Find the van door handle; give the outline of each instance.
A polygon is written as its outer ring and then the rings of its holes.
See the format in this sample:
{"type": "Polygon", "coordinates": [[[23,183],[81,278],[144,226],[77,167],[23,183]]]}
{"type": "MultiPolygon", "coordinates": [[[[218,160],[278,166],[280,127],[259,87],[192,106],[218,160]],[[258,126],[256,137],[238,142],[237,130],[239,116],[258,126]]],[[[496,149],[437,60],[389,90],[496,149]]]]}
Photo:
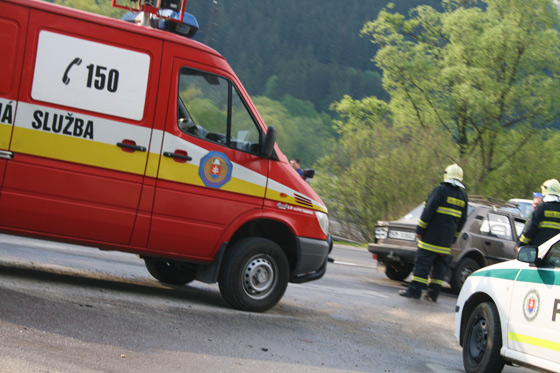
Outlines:
{"type": "Polygon", "coordinates": [[[485,240],[484,239],[484,243],[489,246],[490,244],[491,246],[491,241],[485,240]]]}
{"type": "Polygon", "coordinates": [[[192,157],[188,156],[188,154],[184,151],[177,150],[173,153],[169,152],[164,152],[163,154],[164,156],[180,160],[185,161],[191,161],[192,159],[192,157]],[[185,153],[183,154],[180,153],[185,153]]]}
{"type": "Polygon", "coordinates": [[[140,151],[144,152],[148,149],[146,147],[138,145],[135,144],[134,141],[128,140],[123,140],[123,142],[118,142],[116,145],[121,148],[125,151],[131,152],[132,151],[140,151]]]}
{"type": "Polygon", "coordinates": [[[3,159],[13,159],[14,155],[12,152],[6,151],[0,151],[0,158],[3,159]]]}

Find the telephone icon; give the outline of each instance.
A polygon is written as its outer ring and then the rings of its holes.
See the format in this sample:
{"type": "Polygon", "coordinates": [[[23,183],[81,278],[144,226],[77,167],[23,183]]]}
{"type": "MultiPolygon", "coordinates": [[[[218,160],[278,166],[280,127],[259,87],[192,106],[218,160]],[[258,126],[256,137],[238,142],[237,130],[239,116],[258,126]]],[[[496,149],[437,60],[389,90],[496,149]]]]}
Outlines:
{"type": "Polygon", "coordinates": [[[68,76],[70,69],[75,65],[80,65],[82,61],[82,59],[78,57],[76,57],[68,66],[65,71],[64,76],[63,74],[62,80],[65,85],[68,85],[70,81],[70,79],[68,76]]]}

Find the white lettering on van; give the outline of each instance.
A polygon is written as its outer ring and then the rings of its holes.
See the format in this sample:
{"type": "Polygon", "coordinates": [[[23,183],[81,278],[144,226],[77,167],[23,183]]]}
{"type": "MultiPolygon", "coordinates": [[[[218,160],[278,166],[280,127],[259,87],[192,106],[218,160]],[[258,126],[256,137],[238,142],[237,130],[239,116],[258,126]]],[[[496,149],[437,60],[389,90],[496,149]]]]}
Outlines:
{"type": "Polygon", "coordinates": [[[2,123],[9,124],[13,124],[13,110],[12,101],[10,101],[6,104],[2,104],[4,103],[0,102],[0,122],[2,123]]]}
{"type": "Polygon", "coordinates": [[[295,206],[287,204],[282,203],[278,203],[277,206],[279,209],[284,210],[298,212],[310,215],[313,215],[313,211],[295,206]]]}
{"type": "Polygon", "coordinates": [[[53,113],[46,111],[36,110],[33,115],[34,120],[31,124],[34,129],[42,130],[48,132],[60,133],[66,135],[76,137],[80,137],[93,140],[94,134],[94,124],[92,120],[85,120],[81,118],[73,116],[73,113],[68,113],[65,115],[57,113],[53,113]]]}

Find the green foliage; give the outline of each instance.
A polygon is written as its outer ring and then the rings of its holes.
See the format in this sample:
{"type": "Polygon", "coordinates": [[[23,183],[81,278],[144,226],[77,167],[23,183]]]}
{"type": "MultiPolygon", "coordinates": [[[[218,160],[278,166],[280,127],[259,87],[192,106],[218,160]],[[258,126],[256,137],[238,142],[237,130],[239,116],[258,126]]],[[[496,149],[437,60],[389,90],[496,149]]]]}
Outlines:
{"type": "Polygon", "coordinates": [[[487,185],[480,191],[484,194],[507,200],[511,198],[531,198],[532,193],[540,190],[540,185],[546,180],[553,178],[560,179],[557,161],[560,156],[560,149],[558,145],[560,141],[560,131],[553,129],[540,131],[529,136],[524,128],[508,131],[503,135],[504,146],[511,155],[498,170],[489,176],[487,185]],[[522,140],[526,141],[525,146],[518,150],[513,146],[522,140]]]}
{"type": "MultiPolygon", "coordinates": [[[[558,23],[558,13],[550,0],[537,0],[529,2],[518,0],[489,0],[483,2],[484,7],[472,7],[473,1],[444,1],[446,11],[441,13],[428,6],[419,6],[412,11],[410,20],[400,14],[382,11],[376,21],[365,24],[362,34],[371,36],[381,47],[374,60],[383,71],[384,87],[391,95],[391,104],[396,120],[425,128],[437,126],[446,131],[458,151],[461,164],[465,165],[477,160],[476,167],[472,167],[476,175],[472,185],[475,191],[484,189],[488,177],[503,164],[502,158],[509,156],[500,136],[507,136],[507,130],[522,125],[529,125],[536,129],[548,126],[560,117],[560,38],[555,28],[558,23]]],[[[526,140],[517,137],[515,148],[520,149],[526,140]]]]}
{"type": "Polygon", "coordinates": [[[288,158],[299,158],[302,163],[302,168],[311,168],[317,159],[321,158],[328,152],[333,134],[329,130],[332,126],[332,119],[325,114],[319,115],[310,102],[296,99],[286,96],[280,101],[275,101],[269,98],[260,96],[253,99],[254,102],[267,125],[276,127],[277,131],[277,142],[281,149],[288,158]]]}
{"type": "Polygon", "coordinates": [[[361,233],[361,238],[372,239],[373,229],[377,220],[398,218],[409,210],[411,206],[423,201],[434,186],[440,182],[443,170],[449,162],[450,143],[437,128],[421,130],[417,127],[397,125],[392,122],[390,106],[385,102],[371,97],[360,100],[354,100],[347,96],[333,105],[333,109],[340,115],[341,120],[336,123],[340,138],[332,152],[321,160],[317,179],[313,185],[325,201],[333,218],[354,227],[361,233]]]}
{"type": "MultiPolygon", "coordinates": [[[[319,112],[327,111],[331,103],[339,100],[345,95],[361,98],[373,95],[379,98],[389,99],[382,87],[380,71],[370,62],[378,47],[365,38],[358,37],[364,23],[375,18],[386,2],[363,0],[342,1],[336,0],[284,0],[280,1],[264,0],[255,1],[249,0],[222,1],[188,0],[187,11],[195,14],[201,27],[196,38],[216,49],[225,56],[252,95],[263,95],[278,100],[287,95],[311,102],[319,112]]],[[[405,12],[416,5],[429,3],[436,6],[440,0],[395,0],[395,10],[405,12]]]]}
{"type": "Polygon", "coordinates": [[[446,165],[456,161],[464,168],[467,193],[485,194],[504,199],[530,196],[545,179],[558,177],[555,164],[558,154],[556,148],[560,135],[558,131],[546,130],[560,115],[560,40],[557,30],[558,14],[551,1],[489,0],[484,2],[453,0],[444,0],[442,13],[429,6],[419,6],[412,11],[409,18],[391,10],[395,8],[391,4],[373,21],[364,26],[362,33],[380,46],[374,61],[383,72],[383,86],[392,99],[386,104],[373,97],[357,100],[347,97],[331,106],[340,117],[337,127],[340,138],[331,153],[321,160],[316,188],[325,200],[333,218],[345,222],[365,238],[370,240],[376,220],[397,218],[426,198],[427,193],[440,181],[446,165]]]}

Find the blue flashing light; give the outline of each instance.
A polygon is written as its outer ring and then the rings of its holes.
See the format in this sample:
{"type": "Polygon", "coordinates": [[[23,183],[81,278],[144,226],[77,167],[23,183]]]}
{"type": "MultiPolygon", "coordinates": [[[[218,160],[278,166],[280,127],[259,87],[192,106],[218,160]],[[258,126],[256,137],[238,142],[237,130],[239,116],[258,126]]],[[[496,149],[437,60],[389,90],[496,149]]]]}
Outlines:
{"type": "Polygon", "coordinates": [[[165,18],[159,20],[158,27],[159,29],[163,29],[190,38],[194,37],[199,28],[197,20],[195,16],[189,13],[185,12],[183,15],[183,22],[180,21],[180,13],[178,12],[167,9],[160,11],[160,16],[165,18]]]}

